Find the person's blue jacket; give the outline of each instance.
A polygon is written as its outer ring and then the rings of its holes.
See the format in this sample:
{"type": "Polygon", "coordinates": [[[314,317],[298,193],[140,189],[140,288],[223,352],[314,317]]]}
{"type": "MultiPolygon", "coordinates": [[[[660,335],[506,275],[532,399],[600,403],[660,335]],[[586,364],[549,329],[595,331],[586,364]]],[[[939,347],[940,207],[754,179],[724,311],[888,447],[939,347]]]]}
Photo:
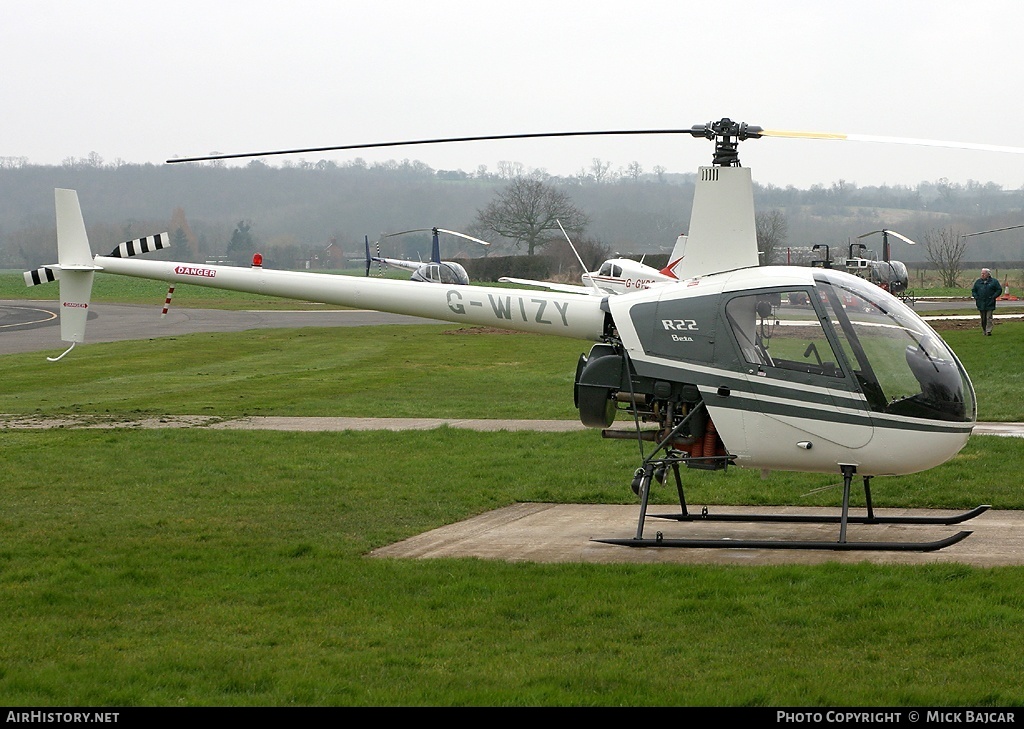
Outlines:
{"type": "Polygon", "coordinates": [[[993,277],[986,278],[979,278],[972,287],[971,295],[975,300],[978,311],[987,311],[996,309],[996,299],[1001,295],[1003,290],[1001,285],[997,279],[993,277]]]}

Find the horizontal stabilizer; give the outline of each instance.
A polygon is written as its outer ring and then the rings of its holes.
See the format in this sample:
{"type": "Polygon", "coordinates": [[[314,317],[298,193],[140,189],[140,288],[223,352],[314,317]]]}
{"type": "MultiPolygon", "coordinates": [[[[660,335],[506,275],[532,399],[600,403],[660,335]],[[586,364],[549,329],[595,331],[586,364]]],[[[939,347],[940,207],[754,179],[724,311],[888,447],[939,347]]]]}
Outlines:
{"type": "Polygon", "coordinates": [[[48,283],[60,278],[60,272],[56,266],[44,266],[32,271],[24,272],[23,275],[27,287],[48,283]]]}
{"type": "Polygon", "coordinates": [[[159,234],[145,237],[124,242],[117,246],[109,255],[109,257],[125,258],[166,248],[170,246],[169,234],[166,232],[159,234]]]}

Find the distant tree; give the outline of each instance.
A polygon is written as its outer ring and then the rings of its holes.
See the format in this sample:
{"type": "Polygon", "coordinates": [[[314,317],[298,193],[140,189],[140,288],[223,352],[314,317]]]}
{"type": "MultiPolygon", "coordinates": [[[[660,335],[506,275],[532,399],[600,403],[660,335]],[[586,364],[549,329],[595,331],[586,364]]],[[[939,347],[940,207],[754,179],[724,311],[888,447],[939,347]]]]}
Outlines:
{"type": "Polygon", "coordinates": [[[171,228],[175,231],[172,235],[172,245],[176,251],[176,256],[188,256],[188,260],[200,260],[200,251],[197,237],[193,232],[187,218],[183,207],[179,206],[173,211],[171,219],[171,228]]]}
{"type": "Polygon", "coordinates": [[[477,218],[480,228],[515,242],[516,248],[525,243],[530,256],[553,239],[562,237],[559,222],[566,232],[580,236],[590,222],[589,217],[575,206],[567,194],[539,180],[522,177],[514,180],[498,194],[496,198],[477,214],[477,218]]]}
{"type": "Polygon", "coordinates": [[[653,171],[657,177],[659,182],[665,182],[665,175],[667,171],[667,168],[661,165],[654,165],[653,171]]]}
{"type": "Polygon", "coordinates": [[[756,213],[755,218],[755,226],[757,242],[761,265],[772,265],[780,259],[783,247],[786,241],[788,232],[788,223],[784,213],[779,210],[769,210],[756,213]]]}
{"type": "Polygon", "coordinates": [[[228,257],[234,260],[242,262],[247,261],[254,252],[256,247],[254,239],[251,233],[251,223],[244,221],[239,221],[236,225],[226,251],[228,257]]]}
{"type": "Polygon", "coordinates": [[[503,161],[498,161],[498,176],[503,180],[511,180],[522,176],[525,172],[525,168],[523,164],[519,162],[503,161]]]}
{"type": "Polygon", "coordinates": [[[551,260],[554,267],[550,274],[576,280],[583,271],[580,270],[580,260],[585,271],[597,270],[604,261],[611,257],[611,248],[607,245],[596,239],[584,236],[580,238],[572,240],[572,247],[566,239],[554,240],[545,250],[545,257],[551,260]],[[577,249],[574,254],[573,248],[577,249]]]}
{"type": "Polygon", "coordinates": [[[598,183],[602,183],[606,181],[611,167],[611,162],[605,162],[599,158],[593,158],[590,170],[593,179],[598,183]]]}
{"type": "Polygon", "coordinates": [[[967,248],[967,238],[952,228],[929,230],[924,237],[924,244],[926,257],[936,268],[945,287],[958,288],[958,279],[962,272],[962,260],[967,248]]]}
{"type": "Polygon", "coordinates": [[[611,256],[612,252],[611,247],[596,239],[587,237],[584,237],[579,240],[574,242],[576,249],[588,270],[595,270],[607,259],[611,256]]]}
{"type": "Polygon", "coordinates": [[[184,254],[191,259],[191,253],[189,250],[189,243],[188,238],[184,230],[180,227],[177,227],[171,235],[170,246],[180,255],[184,254]]]}
{"type": "Polygon", "coordinates": [[[626,167],[626,176],[636,183],[643,173],[643,168],[638,161],[633,161],[626,167]]]}

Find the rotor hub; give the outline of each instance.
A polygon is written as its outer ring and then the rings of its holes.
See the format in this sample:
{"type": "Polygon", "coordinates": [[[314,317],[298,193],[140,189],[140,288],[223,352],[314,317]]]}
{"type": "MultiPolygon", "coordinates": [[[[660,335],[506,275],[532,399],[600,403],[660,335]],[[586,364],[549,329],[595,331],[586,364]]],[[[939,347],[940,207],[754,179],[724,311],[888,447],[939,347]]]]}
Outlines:
{"type": "Polygon", "coordinates": [[[740,141],[751,138],[760,138],[763,128],[740,122],[736,122],[728,118],[722,118],[721,120],[693,126],[689,132],[693,137],[704,137],[715,141],[715,151],[713,159],[713,166],[734,167],[741,167],[738,155],[738,145],[740,141]]]}

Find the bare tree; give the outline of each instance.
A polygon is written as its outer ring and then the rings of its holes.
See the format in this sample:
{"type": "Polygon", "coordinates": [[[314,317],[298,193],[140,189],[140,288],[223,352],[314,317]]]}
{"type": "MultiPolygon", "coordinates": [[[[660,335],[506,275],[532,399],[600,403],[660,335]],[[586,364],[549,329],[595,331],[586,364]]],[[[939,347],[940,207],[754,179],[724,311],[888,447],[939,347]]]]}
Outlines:
{"type": "Polygon", "coordinates": [[[755,226],[757,242],[761,265],[772,265],[778,261],[783,251],[788,232],[788,223],[783,212],[779,210],[769,210],[756,213],[755,218],[755,226]]]}
{"type": "Polygon", "coordinates": [[[602,263],[611,256],[611,248],[607,245],[598,240],[584,236],[573,240],[571,245],[564,237],[560,240],[553,240],[545,250],[545,255],[554,260],[557,265],[557,274],[569,278],[575,278],[585,271],[597,270],[602,263]],[[577,258],[577,253],[585,270],[580,271],[580,262],[577,258]]]}
{"type": "Polygon", "coordinates": [[[562,236],[559,224],[569,233],[580,236],[590,221],[588,216],[574,205],[568,195],[539,180],[525,177],[514,179],[483,211],[478,211],[477,220],[482,229],[514,241],[516,246],[526,243],[528,255],[533,256],[537,249],[562,236]]]}
{"type": "Polygon", "coordinates": [[[630,178],[634,182],[638,181],[643,173],[643,168],[638,161],[633,161],[626,167],[626,176],[630,178]]]}
{"type": "Polygon", "coordinates": [[[583,237],[573,242],[575,247],[587,270],[596,270],[604,261],[610,257],[612,252],[610,247],[597,239],[587,237],[583,237]]]}
{"type": "Polygon", "coordinates": [[[510,180],[522,176],[525,172],[525,167],[521,162],[502,161],[498,161],[498,176],[504,180],[510,180]]]}
{"type": "Polygon", "coordinates": [[[602,183],[606,181],[611,166],[611,162],[605,162],[598,158],[593,158],[590,170],[595,182],[602,183]]]}
{"type": "Polygon", "coordinates": [[[931,263],[936,266],[944,287],[955,288],[959,286],[958,280],[962,270],[962,260],[967,248],[967,238],[952,228],[929,230],[924,237],[924,243],[926,256],[931,263]]]}

